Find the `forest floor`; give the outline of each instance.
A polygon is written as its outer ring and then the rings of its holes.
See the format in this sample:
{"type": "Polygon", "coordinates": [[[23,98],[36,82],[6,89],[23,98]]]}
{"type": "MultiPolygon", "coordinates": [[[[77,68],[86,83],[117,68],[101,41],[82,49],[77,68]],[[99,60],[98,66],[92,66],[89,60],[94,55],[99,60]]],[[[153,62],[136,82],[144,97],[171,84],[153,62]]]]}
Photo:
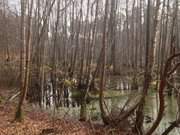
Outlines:
{"type": "Polygon", "coordinates": [[[104,126],[100,124],[95,124],[92,122],[81,122],[77,120],[73,119],[61,119],[57,118],[53,119],[52,118],[48,113],[40,111],[34,109],[27,103],[25,103],[24,108],[24,121],[20,123],[14,121],[14,117],[16,109],[17,103],[17,98],[16,101],[8,102],[9,103],[6,102],[9,97],[12,96],[12,91],[6,89],[0,89],[0,121],[1,119],[0,126],[0,135],[111,135],[109,134],[118,135],[132,135],[131,133],[123,132],[123,130],[121,129],[114,129],[111,127],[104,126]]]}

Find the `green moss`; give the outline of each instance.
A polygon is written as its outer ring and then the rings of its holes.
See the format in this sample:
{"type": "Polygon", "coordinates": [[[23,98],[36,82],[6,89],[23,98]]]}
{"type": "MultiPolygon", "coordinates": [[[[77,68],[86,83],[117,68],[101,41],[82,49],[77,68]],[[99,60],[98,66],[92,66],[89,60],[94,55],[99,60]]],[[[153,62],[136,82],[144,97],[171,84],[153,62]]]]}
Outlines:
{"type": "Polygon", "coordinates": [[[72,87],[73,83],[72,81],[66,79],[65,81],[64,79],[64,85],[67,87],[72,87]]]}
{"type": "Polygon", "coordinates": [[[97,110],[96,107],[92,107],[88,109],[91,111],[96,111],[97,110]]]}
{"type": "Polygon", "coordinates": [[[72,93],[71,97],[73,98],[77,98],[81,97],[81,92],[77,90],[73,90],[72,93]]]}
{"type": "Polygon", "coordinates": [[[0,98],[0,105],[4,100],[4,99],[1,95],[0,98]]]}
{"type": "Polygon", "coordinates": [[[151,82],[149,87],[149,91],[152,92],[156,92],[157,90],[157,82],[159,81],[155,80],[151,82]]]}
{"type": "Polygon", "coordinates": [[[0,105],[2,102],[2,98],[0,96],[0,105]]]}

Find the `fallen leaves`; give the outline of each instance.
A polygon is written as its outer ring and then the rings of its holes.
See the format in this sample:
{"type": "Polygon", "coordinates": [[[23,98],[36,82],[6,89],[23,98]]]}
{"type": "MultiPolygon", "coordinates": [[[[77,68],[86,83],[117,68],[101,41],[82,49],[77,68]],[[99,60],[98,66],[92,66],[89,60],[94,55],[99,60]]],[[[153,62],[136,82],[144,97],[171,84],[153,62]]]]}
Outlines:
{"type": "MultiPolygon", "coordinates": [[[[16,105],[15,103],[9,103],[7,104],[0,104],[0,135],[107,135],[111,134],[118,135],[128,135],[124,132],[121,132],[121,130],[117,130],[113,133],[111,132],[112,128],[110,127],[106,127],[102,125],[89,122],[81,122],[77,120],[73,119],[61,119],[57,118],[53,119],[49,114],[41,111],[37,109],[32,109],[32,107],[28,104],[25,105],[24,109],[25,113],[25,117],[24,121],[20,123],[18,122],[13,121],[15,113],[16,105]]],[[[132,134],[127,134],[130,135],[132,134]]]]}

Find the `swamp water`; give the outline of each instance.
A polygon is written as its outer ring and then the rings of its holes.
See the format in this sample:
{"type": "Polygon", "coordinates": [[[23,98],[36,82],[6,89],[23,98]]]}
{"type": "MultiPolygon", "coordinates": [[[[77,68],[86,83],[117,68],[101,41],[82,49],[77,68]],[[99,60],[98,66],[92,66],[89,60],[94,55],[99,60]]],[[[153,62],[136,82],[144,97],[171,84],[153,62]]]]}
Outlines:
{"type": "MultiPolygon", "coordinates": [[[[176,98],[172,96],[173,97],[166,97],[165,99],[166,103],[165,114],[159,126],[156,130],[157,133],[161,133],[169,126],[170,122],[174,121],[176,119],[177,113],[177,107],[176,98]]],[[[137,92],[133,91],[119,91],[119,92],[118,96],[105,99],[108,110],[108,111],[112,111],[115,108],[122,108],[126,102],[129,96],[130,98],[134,97],[134,95],[137,95],[137,92]]],[[[72,106],[70,103],[69,107],[59,107],[56,109],[53,108],[55,107],[50,107],[48,110],[47,107],[45,111],[47,111],[53,115],[55,114],[56,117],[60,117],[60,118],[64,117],[69,118],[74,118],[79,119],[80,110],[80,106],[78,106],[78,102],[75,106],[72,106]]],[[[145,110],[145,116],[147,116],[150,118],[155,119],[157,115],[158,111],[158,99],[156,94],[154,93],[150,93],[146,100],[145,110]]],[[[99,101],[97,99],[93,99],[92,101],[88,103],[88,117],[94,121],[102,122],[101,118],[99,105],[99,101]]],[[[180,135],[180,129],[175,128],[170,134],[171,135],[180,135]]],[[[154,121],[152,121],[147,123],[145,122],[144,124],[146,128],[150,127],[153,122],[154,121]]],[[[70,99],[71,101],[75,99],[70,99]]]]}
{"type": "MultiPolygon", "coordinates": [[[[118,81],[114,83],[110,82],[109,83],[111,88],[106,88],[111,90],[107,91],[109,92],[111,96],[110,97],[105,99],[106,103],[107,110],[110,112],[114,110],[114,108],[122,108],[125,104],[127,102],[128,98],[133,99],[135,99],[139,94],[138,95],[139,91],[129,90],[119,90],[124,88],[129,85],[126,85],[122,84],[122,81],[118,81]],[[114,90],[112,91],[111,89],[116,89],[116,91],[114,90]],[[115,94],[111,94],[111,93],[115,92],[115,94]],[[117,90],[116,88],[121,88],[117,90]]],[[[79,119],[80,111],[80,103],[79,99],[69,97],[63,101],[64,103],[60,106],[62,107],[55,108],[53,105],[49,107],[45,106],[43,110],[50,113],[51,114],[61,118],[72,118],[79,119]]],[[[156,129],[156,133],[163,133],[168,126],[169,126],[171,122],[176,120],[177,112],[177,101],[175,97],[173,96],[170,97],[166,96],[165,99],[165,113],[163,119],[160,124],[158,128],[156,129]]],[[[145,112],[145,116],[147,116],[147,120],[145,117],[145,122],[144,124],[145,128],[149,128],[152,124],[153,122],[156,118],[158,111],[158,97],[156,93],[155,92],[151,92],[150,94],[149,92],[147,99],[146,98],[146,103],[144,111],[145,112]]],[[[88,103],[87,108],[88,117],[93,121],[100,122],[102,122],[101,117],[99,105],[99,100],[97,99],[93,99],[88,103]]],[[[180,135],[180,129],[176,128],[169,134],[172,135],[180,135]]],[[[71,91],[69,91],[69,95],[72,95],[71,91]]],[[[116,80],[121,80],[119,79],[114,79],[113,77],[113,81],[116,80]]],[[[133,103],[133,100],[130,102],[133,103]]]]}

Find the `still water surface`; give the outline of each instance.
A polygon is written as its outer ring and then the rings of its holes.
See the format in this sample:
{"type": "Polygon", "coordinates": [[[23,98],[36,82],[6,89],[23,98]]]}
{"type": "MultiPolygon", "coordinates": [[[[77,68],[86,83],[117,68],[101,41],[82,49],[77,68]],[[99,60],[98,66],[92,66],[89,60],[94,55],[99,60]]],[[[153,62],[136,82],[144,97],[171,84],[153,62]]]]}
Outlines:
{"type": "MultiPolygon", "coordinates": [[[[169,125],[170,123],[171,122],[175,120],[177,115],[177,105],[176,98],[172,96],[170,97],[166,97],[165,102],[166,100],[166,108],[165,113],[163,119],[160,124],[157,130],[155,131],[159,134],[163,132],[169,125]]],[[[106,104],[108,108],[109,111],[112,111],[112,109],[117,108],[122,108],[126,102],[129,97],[134,98],[132,97],[136,97],[133,95],[137,95],[137,92],[133,91],[129,92],[119,91],[121,93],[120,96],[116,97],[108,98],[106,100],[106,104]]],[[[150,93],[146,100],[145,110],[144,111],[146,116],[151,117],[149,118],[155,119],[157,115],[158,109],[158,99],[156,94],[154,93],[150,93]]],[[[78,120],[80,111],[80,106],[77,105],[72,107],[71,103],[69,107],[60,107],[55,111],[55,115],[59,117],[65,117],[70,118],[68,117],[77,118],[78,120]]],[[[92,120],[101,121],[100,113],[99,102],[98,100],[94,99],[88,105],[88,117],[92,119],[92,120]]],[[[170,135],[180,135],[180,129],[177,129],[177,128],[173,130],[170,135]]],[[[150,123],[144,123],[145,127],[147,128],[151,126],[152,122],[148,122],[150,123]]],[[[49,109],[49,110],[52,114],[53,109],[54,108],[49,109]]]]}

